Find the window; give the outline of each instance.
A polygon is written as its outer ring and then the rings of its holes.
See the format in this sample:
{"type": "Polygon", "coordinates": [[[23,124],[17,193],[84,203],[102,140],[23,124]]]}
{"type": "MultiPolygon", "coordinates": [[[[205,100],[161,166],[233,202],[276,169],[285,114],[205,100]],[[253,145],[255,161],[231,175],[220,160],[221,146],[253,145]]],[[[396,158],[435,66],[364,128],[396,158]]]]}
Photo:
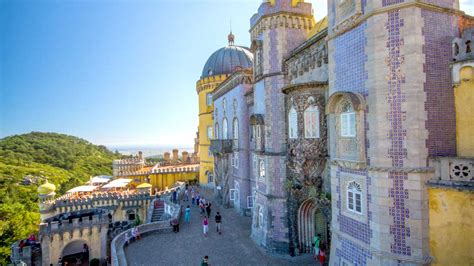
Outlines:
{"type": "Polygon", "coordinates": [[[239,127],[237,118],[234,118],[233,123],[233,139],[237,140],[238,138],[239,131],[239,127]]]}
{"type": "Polygon", "coordinates": [[[305,134],[305,138],[319,138],[319,133],[320,135],[319,128],[319,110],[318,108],[314,106],[309,106],[304,112],[304,122],[305,134]]]}
{"type": "Polygon", "coordinates": [[[219,139],[219,126],[217,122],[215,125],[214,131],[215,131],[214,137],[216,138],[214,139],[219,139]]]}
{"type": "Polygon", "coordinates": [[[264,178],[265,176],[265,163],[263,159],[261,159],[259,163],[259,174],[260,178],[264,178]]]}
{"type": "Polygon", "coordinates": [[[459,55],[459,45],[456,43],[454,43],[454,54],[455,56],[459,55]]]}
{"type": "Polygon", "coordinates": [[[208,172],[208,183],[213,183],[214,182],[213,179],[213,174],[210,172],[208,172]]]}
{"type": "Polygon", "coordinates": [[[466,44],[466,53],[471,53],[471,41],[467,41],[465,44],[466,44]]]}
{"type": "Polygon", "coordinates": [[[238,168],[239,166],[239,156],[238,152],[234,152],[232,157],[231,158],[232,162],[232,166],[234,166],[234,168],[238,168]]]}
{"type": "Polygon", "coordinates": [[[212,104],[212,93],[207,93],[206,96],[206,102],[207,106],[211,106],[212,104]]]}
{"type": "Polygon", "coordinates": [[[237,189],[230,189],[229,192],[230,199],[231,201],[235,201],[236,199],[236,193],[237,189]]]}
{"type": "Polygon", "coordinates": [[[254,207],[254,196],[247,196],[247,208],[251,209],[252,208],[254,207]]]}
{"type": "Polygon", "coordinates": [[[294,139],[298,137],[297,128],[298,127],[297,120],[297,113],[293,106],[291,108],[288,115],[289,134],[289,137],[290,139],[294,139]]]}
{"type": "Polygon", "coordinates": [[[257,206],[256,211],[255,215],[256,213],[256,221],[255,225],[258,229],[259,228],[263,227],[263,210],[262,206],[258,205],[257,206]]]}
{"type": "Polygon", "coordinates": [[[213,130],[211,126],[208,126],[207,129],[207,136],[210,141],[213,137],[213,130]]]}
{"type": "Polygon", "coordinates": [[[213,154],[211,150],[208,150],[208,157],[213,157],[213,154]]]}
{"type": "Polygon", "coordinates": [[[259,125],[255,125],[255,134],[257,138],[260,138],[261,137],[260,126],[259,125]]]}
{"type": "Polygon", "coordinates": [[[362,207],[361,203],[362,193],[360,184],[354,181],[353,181],[348,184],[347,189],[347,209],[351,211],[360,214],[362,214],[362,207]]]}
{"type": "Polygon", "coordinates": [[[347,103],[344,103],[340,117],[340,121],[341,135],[343,137],[355,137],[356,135],[356,120],[355,113],[353,109],[351,104],[346,102],[347,103]]]}
{"type": "Polygon", "coordinates": [[[228,127],[227,120],[225,117],[223,120],[223,128],[222,139],[228,139],[228,127]]]}

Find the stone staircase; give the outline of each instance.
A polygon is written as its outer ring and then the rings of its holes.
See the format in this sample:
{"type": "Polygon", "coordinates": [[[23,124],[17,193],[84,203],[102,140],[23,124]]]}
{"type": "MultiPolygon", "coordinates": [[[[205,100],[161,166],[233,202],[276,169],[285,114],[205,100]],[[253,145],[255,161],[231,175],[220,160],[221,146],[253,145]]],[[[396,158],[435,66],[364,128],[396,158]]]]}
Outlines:
{"type": "Polygon", "coordinates": [[[161,221],[164,216],[164,204],[162,204],[159,202],[158,201],[156,205],[155,203],[154,209],[152,215],[152,217],[151,222],[154,222],[161,221]]]}

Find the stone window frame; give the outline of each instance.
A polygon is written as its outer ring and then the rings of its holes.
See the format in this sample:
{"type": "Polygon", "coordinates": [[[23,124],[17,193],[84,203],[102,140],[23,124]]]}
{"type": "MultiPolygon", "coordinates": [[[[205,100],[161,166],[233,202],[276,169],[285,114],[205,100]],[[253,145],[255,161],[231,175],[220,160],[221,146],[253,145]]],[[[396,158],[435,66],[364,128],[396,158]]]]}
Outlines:
{"type": "Polygon", "coordinates": [[[357,214],[362,214],[362,193],[361,186],[358,182],[354,181],[352,181],[348,183],[346,190],[347,195],[346,196],[347,209],[357,214]],[[352,209],[351,207],[352,204],[352,209]]]}
{"type": "Polygon", "coordinates": [[[212,97],[213,97],[212,93],[207,93],[206,96],[206,104],[207,106],[211,106],[212,104],[212,97]]]}
{"type": "Polygon", "coordinates": [[[317,105],[313,104],[309,104],[305,109],[303,113],[303,121],[304,133],[304,137],[308,139],[315,139],[320,138],[320,126],[321,122],[320,115],[319,107],[317,105]],[[315,135],[308,135],[307,127],[309,126],[310,122],[307,118],[307,116],[311,115],[311,113],[315,113],[316,122],[315,127],[315,135]]]}
{"type": "Polygon", "coordinates": [[[222,121],[222,127],[223,125],[222,132],[222,139],[227,140],[229,136],[228,135],[228,122],[226,117],[224,117],[222,121]]]}
{"type": "Polygon", "coordinates": [[[298,114],[296,109],[293,104],[291,106],[288,112],[288,137],[291,139],[297,139],[298,137],[298,114]],[[291,133],[293,132],[294,134],[291,133]]]}
{"type": "Polygon", "coordinates": [[[219,132],[220,134],[219,129],[219,125],[217,121],[215,124],[214,131],[214,133],[215,139],[219,139],[219,132]]]}
{"type": "Polygon", "coordinates": [[[367,222],[367,192],[366,177],[361,175],[346,173],[341,173],[341,177],[340,186],[341,190],[340,194],[341,198],[341,210],[342,214],[353,219],[363,223],[367,222]],[[353,211],[348,208],[348,194],[349,184],[353,182],[357,183],[360,187],[361,199],[361,213],[353,211]]]}
{"type": "Polygon", "coordinates": [[[333,122],[332,125],[328,126],[328,130],[332,131],[335,140],[331,143],[331,156],[333,160],[360,163],[366,163],[365,142],[365,118],[366,102],[363,96],[359,93],[344,91],[332,93],[328,100],[326,107],[326,113],[333,122]],[[351,105],[355,113],[356,129],[354,142],[356,146],[355,154],[350,158],[338,153],[339,145],[343,145],[343,142],[351,139],[354,137],[347,137],[341,136],[341,132],[340,127],[341,119],[340,115],[343,109],[343,105],[347,103],[351,105]]]}
{"type": "Polygon", "coordinates": [[[259,178],[264,179],[266,175],[266,171],[265,160],[262,158],[260,158],[258,164],[259,167],[258,168],[259,178]]]}
{"type": "Polygon", "coordinates": [[[239,138],[239,125],[238,118],[236,117],[234,117],[233,122],[233,129],[232,133],[233,133],[232,139],[234,140],[238,140],[239,138]]]}
{"type": "Polygon", "coordinates": [[[239,168],[239,153],[236,151],[235,150],[231,156],[232,164],[232,166],[237,169],[239,168]]]}
{"type": "Polygon", "coordinates": [[[207,126],[207,134],[208,140],[212,140],[213,138],[213,134],[214,132],[212,126],[207,126]]]}
{"type": "Polygon", "coordinates": [[[258,160],[258,156],[255,154],[253,154],[253,172],[255,177],[258,177],[258,165],[259,161],[258,160]]]}
{"type": "Polygon", "coordinates": [[[264,217],[263,206],[262,204],[255,204],[255,214],[254,212],[255,218],[255,227],[258,228],[263,228],[264,217]]]}

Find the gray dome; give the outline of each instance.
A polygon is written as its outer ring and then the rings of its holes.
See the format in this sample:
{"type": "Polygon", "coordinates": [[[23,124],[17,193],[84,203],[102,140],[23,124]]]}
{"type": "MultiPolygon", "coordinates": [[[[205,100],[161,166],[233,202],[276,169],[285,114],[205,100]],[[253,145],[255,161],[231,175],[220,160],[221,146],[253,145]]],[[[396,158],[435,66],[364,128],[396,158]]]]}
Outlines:
{"type": "Polygon", "coordinates": [[[245,47],[231,45],[221,48],[213,53],[209,58],[206,63],[203,69],[201,78],[222,74],[230,74],[234,72],[237,67],[246,68],[252,68],[253,64],[253,54],[245,47]]]}

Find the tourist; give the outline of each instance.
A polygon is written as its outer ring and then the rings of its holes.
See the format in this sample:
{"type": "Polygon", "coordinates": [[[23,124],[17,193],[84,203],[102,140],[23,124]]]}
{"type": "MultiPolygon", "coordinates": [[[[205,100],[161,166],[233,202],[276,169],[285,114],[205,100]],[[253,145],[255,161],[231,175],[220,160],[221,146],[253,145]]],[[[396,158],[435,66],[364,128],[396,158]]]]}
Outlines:
{"type": "Polygon", "coordinates": [[[173,232],[178,233],[179,231],[179,223],[178,219],[174,218],[171,222],[171,223],[173,227],[173,232]]]}
{"type": "Polygon", "coordinates": [[[202,217],[204,213],[204,207],[202,199],[199,200],[200,215],[202,217]]]}
{"type": "Polygon", "coordinates": [[[132,227],[132,235],[135,240],[136,241],[140,239],[141,238],[139,232],[138,227],[134,227],[133,229],[132,227]]]}
{"type": "Polygon", "coordinates": [[[321,266],[324,266],[325,265],[326,257],[325,250],[323,246],[319,251],[319,261],[321,266]]]}
{"type": "Polygon", "coordinates": [[[317,259],[318,259],[320,248],[320,242],[321,234],[318,234],[314,236],[313,244],[314,250],[314,258],[317,259]]]}
{"type": "Polygon", "coordinates": [[[205,256],[204,257],[202,261],[201,266],[208,266],[209,265],[208,260],[208,256],[207,255],[205,256]]]}
{"type": "Polygon", "coordinates": [[[196,199],[196,205],[199,206],[200,199],[200,195],[198,191],[196,193],[196,197],[195,195],[196,199]]]}
{"type": "Polygon", "coordinates": [[[208,237],[207,236],[208,230],[208,222],[209,224],[207,217],[204,217],[203,224],[203,230],[204,236],[208,237]]]}
{"type": "Polygon", "coordinates": [[[177,192],[175,189],[172,194],[172,201],[173,203],[177,203],[177,192]]]}
{"type": "Polygon", "coordinates": [[[24,241],[25,240],[20,240],[19,245],[18,243],[19,251],[21,254],[23,250],[23,247],[27,246],[26,245],[24,241]]]}
{"type": "Polygon", "coordinates": [[[184,197],[184,201],[188,202],[189,200],[189,191],[186,189],[184,193],[185,199],[184,197]]]}
{"type": "Polygon", "coordinates": [[[217,212],[215,218],[216,225],[216,229],[219,234],[221,234],[221,226],[222,218],[219,212],[217,212]]]}
{"type": "Polygon", "coordinates": [[[185,210],[185,222],[190,222],[190,207],[189,204],[185,210]]]}
{"type": "Polygon", "coordinates": [[[193,207],[195,204],[195,192],[193,191],[191,191],[192,203],[193,207]]]}
{"type": "Polygon", "coordinates": [[[205,208],[207,214],[207,218],[208,216],[210,219],[211,209],[211,203],[209,202],[207,202],[205,208]]]}
{"type": "Polygon", "coordinates": [[[88,246],[85,242],[83,245],[83,250],[82,251],[84,258],[87,256],[88,252],[88,246]]]}

